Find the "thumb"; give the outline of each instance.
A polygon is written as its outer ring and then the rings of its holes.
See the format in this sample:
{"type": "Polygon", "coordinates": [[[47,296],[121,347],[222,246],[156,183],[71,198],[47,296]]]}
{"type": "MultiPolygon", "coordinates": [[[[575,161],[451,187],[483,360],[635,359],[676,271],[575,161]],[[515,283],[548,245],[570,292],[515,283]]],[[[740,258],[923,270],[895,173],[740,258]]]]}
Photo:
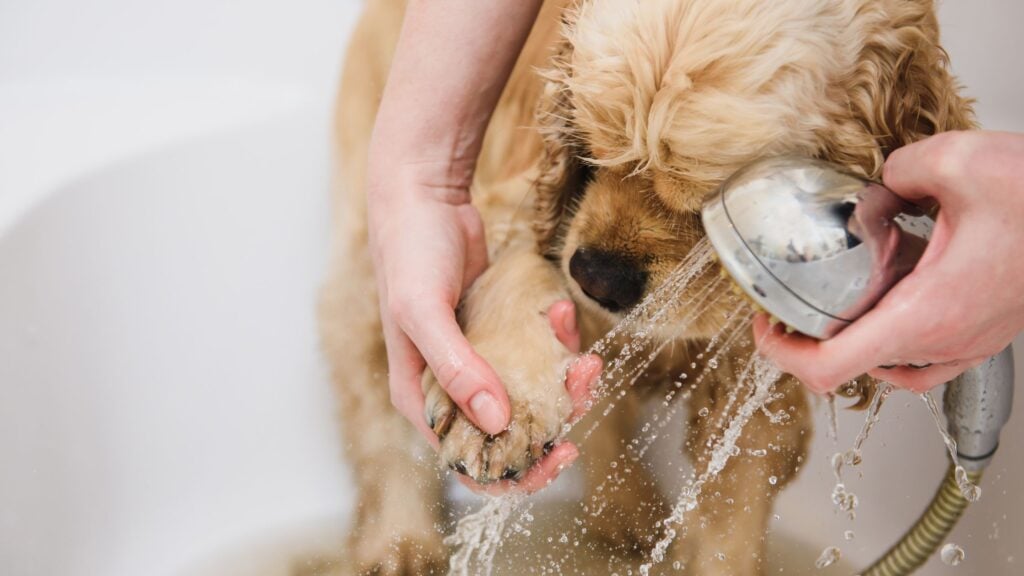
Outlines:
{"type": "Polygon", "coordinates": [[[936,200],[944,208],[956,208],[963,197],[963,181],[975,147],[974,134],[963,132],[946,132],[911,144],[898,149],[890,154],[883,168],[883,183],[892,191],[905,199],[919,204],[930,199],[936,200]]]}
{"type": "Polygon", "coordinates": [[[472,205],[467,204],[458,207],[457,212],[464,237],[466,254],[465,258],[462,290],[465,291],[488,266],[488,257],[484,224],[479,213],[472,205]]]}
{"type": "Polygon", "coordinates": [[[399,323],[420,352],[449,396],[479,429],[489,434],[498,434],[507,427],[511,411],[505,390],[497,375],[485,360],[474,351],[459,327],[453,309],[443,302],[427,303],[415,303],[411,313],[401,318],[399,323]]]}

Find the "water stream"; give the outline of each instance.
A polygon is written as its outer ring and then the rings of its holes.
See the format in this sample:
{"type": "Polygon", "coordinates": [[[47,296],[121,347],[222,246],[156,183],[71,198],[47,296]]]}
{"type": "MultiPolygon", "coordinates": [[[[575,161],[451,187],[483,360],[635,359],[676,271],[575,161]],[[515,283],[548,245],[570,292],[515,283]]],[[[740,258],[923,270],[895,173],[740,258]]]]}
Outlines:
{"type": "MultiPolygon", "coordinates": [[[[749,337],[752,310],[746,301],[732,296],[724,279],[709,282],[695,291],[686,290],[713,263],[712,250],[706,240],[699,243],[661,286],[657,288],[586,352],[600,355],[605,363],[588,408],[599,405],[604,407],[587,418],[579,441],[585,441],[597,430],[667,346],[677,345],[672,333],[684,333],[710,307],[723,304],[731,310],[722,320],[722,328],[696,355],[696,361],[672,379],[654,413],[644,423],[639,435],[630,441],[601,482],[581,504],[580,513],[572,518],[576,533],[563,533],[557,544],[576,547],[587,532],[587,521],[606,511],[606,499],[641,460],[680,410],[682,403],[726,358],[740,369],[735,385],[730,387],[722,409],[708,425],[713,434],[703,447],[705,467],[687,478],[668,515],[649,529],[657,539],[647,560],[636,572],[648,576],[653,567],[663,562],[673,541],[685,533],[687,514],[697,507],[703,488],[720,474],[732,457],[740,453],[737,443],[747,422],[760,410],[777,424],[790,417],[783,409],[774,414],[766,407],[776,398],[774,386],[782,374],[771,362],[755,354],[747,360],[728,355],[743,338],[749,337]]],[[[486,498],[481,508],[457,521],[454,532],[444,540],[453,550],[449,566],[449,576],[492,575],[496,553],[508,538],[529,537],[532,517],[526,495],[510,494],[486,498]]],[[[836,481],[830,497],[836,511],[854,520],[859,499],[843,482],[844,468],[861,464],[861,449],[879,418],[881,407],[894,388],[884,381],[878,386],[866,412],[866,418],[850,449],[832,454],[831,467],[836,481]]],[[[920,395],[933,417],[956,468],[956,478],[963,496],[973,503],[980,495],[980,489],[970,482],[957,460],[955,443],[946,432],[934,400],[928,393],[920,395]]],[[[549,553],[539,559],[531,573],[561,573],[565,550],[562,555],[549,553]]],[[[835,395],[827,396],[828,436],[838,443],[838,421],[835,395]]],[[[824,569],[839,561],[843,553],[837,545],[825,548],[814,565],[824,569]]],[[[943,561],[955,565],[963,558],[963,550],[952,544],[943,549],[943,561]]],[[[581,419],[564,425],[560,439],[585,420],[581,419]]],[[[749,456],[764,456],[768,451],[761,447],[746,449],[749,456]]],[[[851,541],[855,534],[847,529],[843,539],[851,541]]],[[[708,417],[704,409],[697,416],[708,417]]]]}

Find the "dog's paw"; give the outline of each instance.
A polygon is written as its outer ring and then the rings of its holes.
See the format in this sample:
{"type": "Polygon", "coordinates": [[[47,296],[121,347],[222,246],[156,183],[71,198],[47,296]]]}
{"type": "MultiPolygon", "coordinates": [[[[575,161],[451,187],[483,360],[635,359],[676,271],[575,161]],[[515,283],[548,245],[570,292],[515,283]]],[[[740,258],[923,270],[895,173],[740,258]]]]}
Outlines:
{"type": "Polygon", "coordinates": [[[508,390],[512,407],[510,423],[506,430],[493,436],[480,431],[454,404],[428,369],[424,377],[426,420],[440,439],[440,455],[443,464],[481,484],[487,484],[502,480],[518,480],[543,456],[552,449],[571,411],[571,401],[561,382],[557,380],[551,383],[536,383],[533,397],[527,400],[514,392],[523,387],[509,386],[508,390]]]}

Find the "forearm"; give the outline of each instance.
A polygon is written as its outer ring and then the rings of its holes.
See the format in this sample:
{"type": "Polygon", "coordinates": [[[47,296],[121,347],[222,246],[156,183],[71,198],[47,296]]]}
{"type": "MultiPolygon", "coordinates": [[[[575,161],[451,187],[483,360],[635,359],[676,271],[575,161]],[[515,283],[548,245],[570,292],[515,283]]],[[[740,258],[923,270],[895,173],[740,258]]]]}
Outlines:
{"type": "Polygon", "coordinates": [[[541,0],[410,0],[378,116],[371,147],[371,171],[375,159],[383,155],[390,159],[390,170],[396,169],[396,165],[436,171],[437,186],[468,186],[488,121],[535,19],[541,0]]]}

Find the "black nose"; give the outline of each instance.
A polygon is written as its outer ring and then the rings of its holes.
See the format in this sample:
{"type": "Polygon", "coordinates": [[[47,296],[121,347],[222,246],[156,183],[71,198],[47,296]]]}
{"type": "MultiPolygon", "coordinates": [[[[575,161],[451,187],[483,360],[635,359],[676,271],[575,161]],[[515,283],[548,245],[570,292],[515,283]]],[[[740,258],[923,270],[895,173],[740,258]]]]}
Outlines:
{"type": "Polygon", "coordinates": [[[599,250],[581,248],[574,253],[569,262],[569,271],[586,295],[610,311],[615,312],[631,307],[639,301],[644,291],[647,280],[647,273],[627,258],[611,253],[599,250]]]}

